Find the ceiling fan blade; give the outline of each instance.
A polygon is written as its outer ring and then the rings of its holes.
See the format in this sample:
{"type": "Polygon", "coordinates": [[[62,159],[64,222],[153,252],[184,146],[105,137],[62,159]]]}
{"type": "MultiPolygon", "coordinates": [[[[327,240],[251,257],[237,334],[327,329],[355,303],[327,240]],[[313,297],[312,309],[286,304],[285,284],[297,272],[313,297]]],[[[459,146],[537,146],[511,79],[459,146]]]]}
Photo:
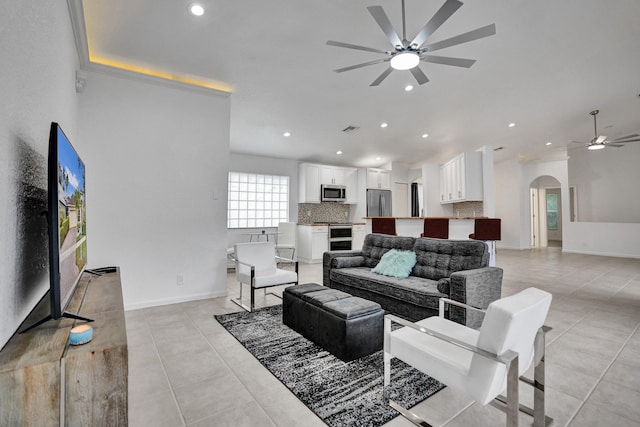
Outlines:
{"type": "Polygon", "coordinates": [[[325,43],[331,46],[333,46],[347,48],[366,51],[377,53],[385,54],[389,54],[391,53],[380,49],[366,47],[347,43],[339,42],[330,40],[325,43]]]}
{"type": "Polygon", "coordinates": [[[386,61],[390,61],[390,57],[385,59],[380,59],[368,62],[350,66],[339,69],[333,70],[334,72],[339,73],[356,69],[375,64],[381,63],[386,61]]]}
{"type": "Polygon", "coordinates": [[[426,83],[430,81],[429,80],[420,68],[416,66],[410,70],[412,74],[420,86],[421,85],[426,83]]]}
{"type": "Polygon", "coordinates": [[[381,6],[369,6],[367,8],[371,14],[383,31],[393,46],[402,46],[402,42],[400,38],[393,27],[386,14],[381,6]]]}
{"type": "Polygon", "coordinates": [[[617,148],[624,147],[624,145],[618,144],[613,144],[609,143],[605,145],[608,147],[615,147],[617,148]]]}
{"type": "Polygon", "coordinates": [[[599,144],[603,143],[606,139],[606,136],[602,135],[601,135],[597,137],[597,138],[594,142],[595,144],[599,144]]]}
{"type": "Polygon", "coordinates": [[[379,77],[370,84],[370,86],[378,86],[393,70],[393,68],[389,66],[379,77]]]}
{"type": "MultiPolygon", "coordinates": [[[[628,139],[633,138],[640,137],[640,134],[631,134],[625,136],[616,138],[610,141],[611,142],[621,142],[628,139]]],[[[630,141],[624,141],[627,142],[632,142],[630,141]]]]}
{"type": "Polygon", "coordinates": [[[424,26],[413,39],[410,44],[416,47],[420,47],[437,29],[461,7],[463,3],[457,0],[447,0],[445,3],[424,26]]]}
{"type": "Polygon", "coordinates": [[[435,63],[440,64],[461,67],[468,68],[472,66],[477,60],[473,60],[460,58],[446,57],[430,55],[427,55],[420,59],[425,62],[435,63]]]}
{"type": "Polygon", "coordinates": [[[496,34],[495,24],[491,24],[484,27],[479,28],[457,36],[427,45],[424,47],[429,51],[434,51],[460,44],[476,40],[482,38],[494,35],[496,34]]]}
{"type": "Polygon", "coordinates": [[[609,142],[617,144],[622,144],[634,142],[640,142],[640,139],[632,139],[631,140],[617,141],[619,140],[611,141],[609,142]]]}

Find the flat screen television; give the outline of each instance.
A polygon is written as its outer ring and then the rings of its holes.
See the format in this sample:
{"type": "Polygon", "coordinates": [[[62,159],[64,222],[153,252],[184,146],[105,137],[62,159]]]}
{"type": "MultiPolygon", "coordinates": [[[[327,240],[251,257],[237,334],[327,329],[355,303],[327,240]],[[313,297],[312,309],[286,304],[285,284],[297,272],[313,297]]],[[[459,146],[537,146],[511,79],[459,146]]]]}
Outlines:
{"type": "Polygon", "coordinates": [[[58,123],[52,121],[50,129],[48,153],[48,197],[47,208],[50,284],[50,314],[21,332],[24,332],[43,323],[48,320],[66,317],[90,321],[91,319],[64,311],[86,267],[87,259],[86,218],[85,166],[58,123]]]}

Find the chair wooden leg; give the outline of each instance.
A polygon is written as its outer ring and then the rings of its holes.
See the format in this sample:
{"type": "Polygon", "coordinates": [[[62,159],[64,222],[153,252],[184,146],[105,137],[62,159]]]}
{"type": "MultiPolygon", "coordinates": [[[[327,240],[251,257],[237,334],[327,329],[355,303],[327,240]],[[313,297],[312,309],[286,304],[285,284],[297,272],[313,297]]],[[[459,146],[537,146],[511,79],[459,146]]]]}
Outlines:
{"type": "Polygon", "coordinates": [[[255,308],[255,289],[252,285],[250,291],[251,291],[250,298],[250,311],[253,312],[255,308]]]}

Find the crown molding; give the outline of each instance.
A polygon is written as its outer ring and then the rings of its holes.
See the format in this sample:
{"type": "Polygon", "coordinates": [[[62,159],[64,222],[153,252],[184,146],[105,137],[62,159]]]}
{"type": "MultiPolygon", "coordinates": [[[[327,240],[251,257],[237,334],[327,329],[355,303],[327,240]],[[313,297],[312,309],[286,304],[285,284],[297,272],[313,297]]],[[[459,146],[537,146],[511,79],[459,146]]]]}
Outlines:
{"type": "MultiPolygon", "coordinates": [[[[91,71],[121,77],[138,80],[167,87],[183,90],[193,91],[204,94],[226,97],[230,97],[231,92],[177,80],[170,79],[125,69],[114,66],[106,65],[92,62],[90,56],[84,15],[83,0],[67,0],[68,7],[79,61],[80,70],[85,71],[91,71]]],[[[82,91],[86,85],[86,76],[82,79],[78,80],[78,76],[76,76],[76,84],[81,83],[81,89],[78,93],[82,91]]]]}

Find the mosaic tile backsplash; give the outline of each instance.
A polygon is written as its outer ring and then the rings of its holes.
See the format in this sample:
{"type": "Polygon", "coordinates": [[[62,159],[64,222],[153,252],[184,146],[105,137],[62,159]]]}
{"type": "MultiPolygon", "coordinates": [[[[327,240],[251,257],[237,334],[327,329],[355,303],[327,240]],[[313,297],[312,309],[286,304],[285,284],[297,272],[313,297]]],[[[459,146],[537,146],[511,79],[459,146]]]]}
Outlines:
{"type": "Polygon", "coordinates": [[[350,206],[342,203],[328,202],[329,203],[311,204],[306,204],[304,203],[298,204],[298,224],[311,224],[317,222],[346,222],[349,220],[350,206]]]}
{"type": "Polygon", "coordinates": [[[468,218],[479,217],[483,217],[483,201],[477,201],[475,202],[462,202],[453,204],[453,216],[456,217],[468,218]]]}

